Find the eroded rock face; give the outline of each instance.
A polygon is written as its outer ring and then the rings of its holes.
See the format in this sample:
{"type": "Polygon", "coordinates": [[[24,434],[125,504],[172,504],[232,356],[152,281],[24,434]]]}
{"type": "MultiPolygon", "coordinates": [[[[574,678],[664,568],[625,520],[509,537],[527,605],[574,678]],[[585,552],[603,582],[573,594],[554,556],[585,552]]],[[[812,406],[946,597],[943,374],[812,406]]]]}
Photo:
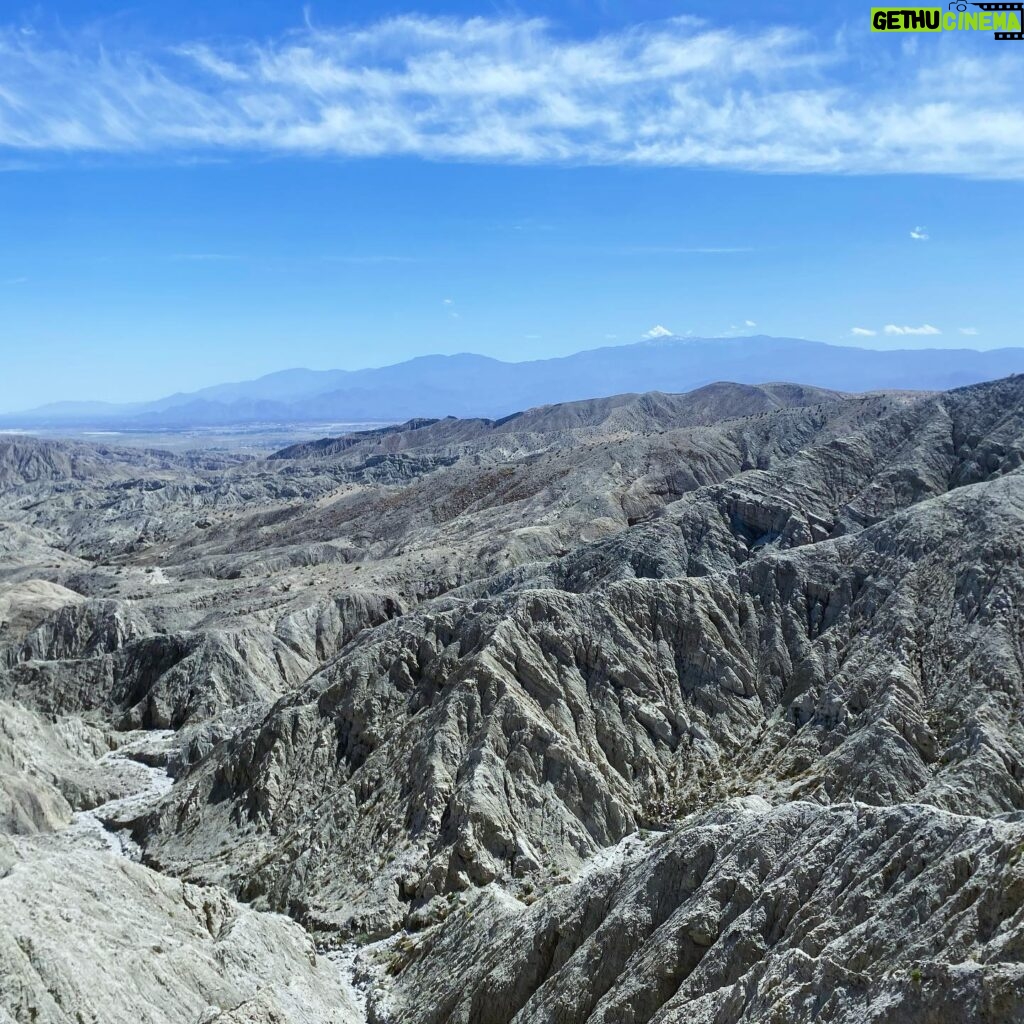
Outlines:
{"type": "Polygon", "coordinates": [[[1024,1014],[1024,827],[1020,814],[984,819],[953,815],[921,804],[880,807],[841,803],[829,807],[794,801],[773,809],[757,798],[747,798],[687,819],[670,834],[623,843],[584,877],[527,907],[486,888],[437,928],[417,939],[394,964],[399,979],[382,1020],[479,1024],[654,1022],[829,1021],[855,1022],[998,1021],[1021,1019],[1024,1014]]]}
{"type": "Polygon", "coordinates": [[[84,1020],[131,1024],[144,1020],[159,1024],[234,1021],[256,1024],[298,1024],[309,1021],[354,1024],[361,1018],[341,979],[317,955],[302,928],[285,918],[258,914],[233,902],[224,891],[181,884],[138,865],[102,852],[45,853],[35,850],[9,867],[0,881],[0,1012],[8,1020],[60,1024],[84,1020]]]}
{"type": "Polygon", "coordinates": [[[102,732],[75,719],[63,719],[51,722],[18,705],[0,701],[0,833],[23,835],[49,831],[70,824],[73,808],[89,808],[125,793],[127,784],[115,774],[97,769],[94,762],[108,748],[102,732]]]}
{"type": "MultiPolygon", "coordinates": [[[[614,399],[534,411],[502,422],[438,420],[295,448],[265,462],[50,448],[5,456],[0,538],[0,693],[44,729],[177,729],[168,760],[176,783],[160,805],[123,817],[150,868],[210,888],[298,920],[323,943],[387,939],[357,962],[391,979],[369,1001],[370,1020],[399,1022],[1011,1020],[1020,1017],[1024,768],[1024,377],[943,394],[851,397],[786,386],[614,399]]],[[[21,772],[66,802],[36,827],[57,829],[84,798],[41,758],[21,772]]]]}
{"type": "Polygon", "coordinates": [[[863,533],[749,560],[728,577],[620,582],[584,595],[545,590],[432,608],[365,635],[295,696],[227,741],[180,783],[147,849],[162,864],[226,882],[321,925],[355,931],[395,928],[435,896],[490,882],[563,872],[634,830],[736,793],[759,793],[769,799],[855,800],[876,804],[924,801],[960,813],[995,814],[1024,807],[1024,740],[1018,620],[1001,612],[1020,606],[1024,584],[1024,477],[959,490],[863,533]],[[375,889],[381,918],[350,916],[362,893],[375,889]],[[204,845],[216,848],[233,836],[237,853],[205,865],[204,845]],[[374,879],[351,872],[350,863],[372,871],[374,879]]]}

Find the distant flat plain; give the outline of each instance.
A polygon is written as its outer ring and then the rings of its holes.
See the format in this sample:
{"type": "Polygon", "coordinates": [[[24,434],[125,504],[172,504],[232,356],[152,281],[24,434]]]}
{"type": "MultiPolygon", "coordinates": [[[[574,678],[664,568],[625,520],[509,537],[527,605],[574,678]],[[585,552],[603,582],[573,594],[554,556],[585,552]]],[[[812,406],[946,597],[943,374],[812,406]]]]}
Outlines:
{"type": "Polygon", "coordinates": [[[289,424],[245,424],[207,428],[106,431],[77,429],[68,427],[46,429],[37,427],[0,429],[0,438],[11,435],[77,440],[97,444],[110,444],[119,447],[153,448],[176,452],[195,450],[249,454],[259,457],[295,444],[388,425],[390,420],[363,422],[333,422],[289,424]]]}

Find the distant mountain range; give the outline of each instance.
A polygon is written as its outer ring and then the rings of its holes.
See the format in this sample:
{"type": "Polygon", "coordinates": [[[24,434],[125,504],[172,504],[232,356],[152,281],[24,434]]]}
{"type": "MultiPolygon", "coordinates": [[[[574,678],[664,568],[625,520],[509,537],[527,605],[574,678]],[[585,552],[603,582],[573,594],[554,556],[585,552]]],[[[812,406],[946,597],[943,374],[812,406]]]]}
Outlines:
{"type": "Polygon", "coordinates": [[[1024,372],[1024,347],[993,350],[869,350],[798,339],[755,336],[729,339],[666,338],[580,352],[569,356],[513,363],[473,354],[431,355],[388,366],[354,371],[290,369],[249,381],[218,385],[145,403],[62,402],[0,417],[0,428],[63,427],[110,429],[180,429],[245,424],[409,419],[415,417],[499,417],[534,406],[632,392],[685,392],[718,380],[749,384],[786,380],[849,392],[889,389],[943,390],[1024,372]]]}

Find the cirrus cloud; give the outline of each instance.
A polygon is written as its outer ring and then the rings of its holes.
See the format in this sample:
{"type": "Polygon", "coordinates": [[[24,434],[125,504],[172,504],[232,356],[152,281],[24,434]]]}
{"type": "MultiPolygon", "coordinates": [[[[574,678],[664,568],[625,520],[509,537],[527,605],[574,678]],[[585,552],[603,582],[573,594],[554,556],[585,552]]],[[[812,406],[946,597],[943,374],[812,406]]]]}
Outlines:
{"type": "Polygon", "coordinates": [[[857,173],[943,173],[1024,178],[1024,111],[1016,101],[1019,64],[1014,54],[957,55],[942,39],[933,54],[911,61],[876,50],[866,57],[842,34],[826,41],[784,26],[756,29],[716,28],[690,17],[637,25],[594,37],[572,38],[542,18],[401,16],[340,29],[308,25],[269,41],[242,38],[215,45],[185,40],[161,47],[122,49],[115,40],[0,29],[0,149],[24,153],[248,152],[357,157],[400,155],[450,161],[611,163],[715,167],[770,172],[857,173]],[[865,58],[872,62],[873,74],[857,70],[865,58]]]}

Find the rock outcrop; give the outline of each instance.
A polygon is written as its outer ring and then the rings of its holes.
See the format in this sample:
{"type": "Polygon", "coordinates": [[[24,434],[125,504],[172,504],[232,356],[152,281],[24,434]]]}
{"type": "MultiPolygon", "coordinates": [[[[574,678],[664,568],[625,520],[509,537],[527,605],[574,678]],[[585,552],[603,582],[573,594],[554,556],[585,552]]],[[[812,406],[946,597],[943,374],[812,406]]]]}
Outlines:
{"type": "Polygon", "coordinates": [[[36,848],[8,867],[0,879],[0,1020],[52,1024],[88,1020],[114,1024],[206,1024],[234,1022],[252,1024],[356,1024],[361,1018],[346,982],[324,958],[318,958],[310,940],[298,925],[281,916],[260,914],[238,905],[223,892],[180,883],[108,853],[88,850],[44,853],[36,848]]]}
{"type": "MultiPolygon", "coordinates": [[[[165,759],[175,781],[166,797],[104,817],[146,865],[118,865],[110,905],[126,909],[149,885],[169,929],[193,936],[180,900],[211,900],[284,951],[300,949],[297,921],[323,946],[343,946],[363,986],[344,990],[373,1024],[526,1024],[530,1022],[921,1022],[1024,1019],[1024,377],[941,394],[848,396],[787,385],[717,385],[688,396],[644,395],[545,408],[497,421],[428,420],[292,448],[269,460],[133,453],[19,440],[0,459],[0,699],[7,701],[0,754],[6,845],[0,845],[0,886],[83,855],[59,839],[72,815],[119,794],[94,761],[126,729],[176,729],[165,759]]],[[[265,1011],[232,958],[255,963],[250,946],[222,950],[219,931],[195,956],[221,965],[224,1020],[231,997],[267,1018],[329,1020],[319,993],[307,1009],[280,994],[292,954],[268,963],[265,1011]]],[[[77,967],[53,942],[49,992],[77,967]]],[[[201,994],[212,983],[200,969],[173,982],[201,994]]],[[[83,873],[98,879],[113,870],[91,849],[83,873]]],[[[51,927],[40,883],[32,890],[44,932],[51,927]]],[[[93,951],[100,960],[118,946],[112,931],[93,951]]]]}

